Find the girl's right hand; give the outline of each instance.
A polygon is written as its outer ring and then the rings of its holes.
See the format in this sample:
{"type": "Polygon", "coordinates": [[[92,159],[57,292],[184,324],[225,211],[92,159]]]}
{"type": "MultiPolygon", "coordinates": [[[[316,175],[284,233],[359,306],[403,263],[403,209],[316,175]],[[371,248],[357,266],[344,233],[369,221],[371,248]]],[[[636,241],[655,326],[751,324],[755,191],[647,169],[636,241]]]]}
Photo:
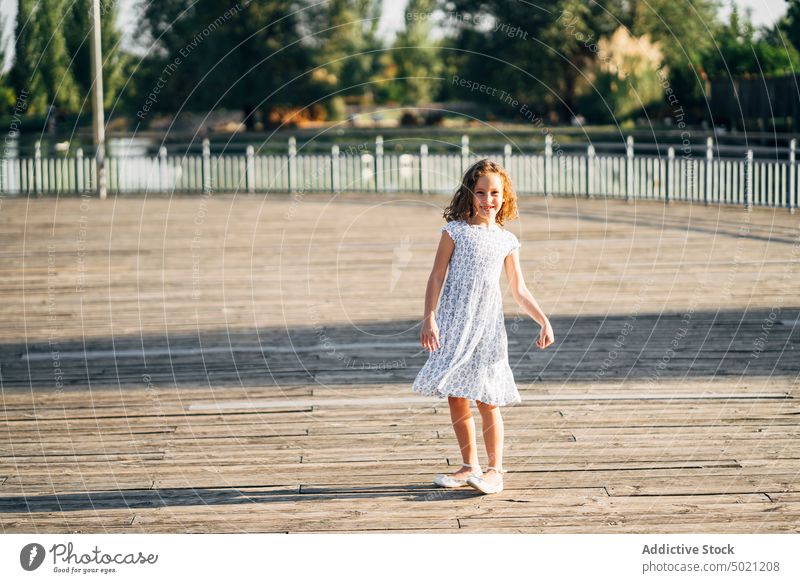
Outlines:
{"type": "Polygon", "coordinates": [[[540,333],[539,337],[536,342],[536,346],[543,350],[554,342],[554,335],[552,327],[548,319],[545,319],[544,326],[541,327],[540,333]]]}
{"type": "Polygon", "coordinates": [[[434,317],[424,319],[420,335],[421,345],[430,352],[434,351],[436,348],[440,348],[439,335],[439,330],[434,317]]]}

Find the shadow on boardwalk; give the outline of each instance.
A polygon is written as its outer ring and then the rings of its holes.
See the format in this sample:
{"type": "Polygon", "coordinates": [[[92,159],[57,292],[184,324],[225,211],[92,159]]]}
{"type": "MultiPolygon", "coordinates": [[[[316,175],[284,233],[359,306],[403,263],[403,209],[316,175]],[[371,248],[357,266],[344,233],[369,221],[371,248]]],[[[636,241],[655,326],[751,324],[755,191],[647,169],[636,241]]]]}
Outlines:
{"type": "Polygon", "coordinates": [[[388,498],[398,500],[424,502],[436,499],[460,500],[483,496],[470,488],[445,490],[430,486],[423,486],[416,483],[394,485],[329,487],[321,486],[303,487],[302,493],[296,488],[277,487],[270,489],[259,486],[250,489],[232,488],[167,488],[148,490],[128,490],[66,493],[57,495],[9,496],[0,497],[0,514],[39,512],[64,512],[93,510],[130,509],[250,504],[310,502],[317,500],[379,499],[388,498]]]}
{"type": "MultiPolygon", "coordinates": [[[[428,356],[418,343],[419,321],[400,321],[390,323],[241,331],[204,331],[198,335],[146,336],[109,338],[33,344],[7,344],[0,346],[1,379],[4,390],[54,389],[53,363],[57,356],[66,390],[122,386],[130,389],[175,386],[228,387],[257,386],[402,384],[411,383],[428,356]]],[[[534,346],[540,328],[528,317],[518,320],[506,315],[510,361],[517,381],[647,379],[756,375],[761,376],[796,375],[797,363],[792,344],[800,340],[797,307],[774,311],[764,308],[744,313],[736,311],[701,311],[679,314],[633,314],[602,317],[551,317],[557,340],[546,352],[534,346]]]]}

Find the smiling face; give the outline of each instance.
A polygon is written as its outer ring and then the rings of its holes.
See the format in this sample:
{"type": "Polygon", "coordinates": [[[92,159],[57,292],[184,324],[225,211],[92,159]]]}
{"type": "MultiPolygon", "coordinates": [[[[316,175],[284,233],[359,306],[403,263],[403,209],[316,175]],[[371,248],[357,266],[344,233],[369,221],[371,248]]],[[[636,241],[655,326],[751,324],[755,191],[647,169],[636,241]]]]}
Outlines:
{"type": "Polygon", "coordinates": [[[478,178],[475,184],[473,200],[473,208],[476,217],[489,220],[490,223],[494,223],[497,214],[502,206],[503,200],[503,183],[502,178],[499,174],[491,173],[478,178]]]}

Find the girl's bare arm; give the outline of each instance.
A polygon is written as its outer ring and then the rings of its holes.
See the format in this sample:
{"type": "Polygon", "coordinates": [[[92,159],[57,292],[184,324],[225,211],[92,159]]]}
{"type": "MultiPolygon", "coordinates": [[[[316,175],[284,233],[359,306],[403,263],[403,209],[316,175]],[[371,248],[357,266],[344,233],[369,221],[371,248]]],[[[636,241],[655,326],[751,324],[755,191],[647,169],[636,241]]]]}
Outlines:
{"type": "Polygon", "coordinates": [[[527,287],[524,278],[519,261],[519,254],[516,249],[505,258],[504,264],[505,270],[513,296],[517,304],[533,319],[541,326],[541,333],[536,345],[542,348],[546,348],[554,341],[552,327],[548,319],[527,287]]]}
{"type": "Polygon", "coordinates": [[[435,318],[435,312],[441,290],[445,280],[450,259],[455,247],[455,243],[447,232],[442,232],[431,273],[429,277],[426,289],[423,321],[420,338],[422,346],[432,351],[439,347],[439,333],[435,318]]]}

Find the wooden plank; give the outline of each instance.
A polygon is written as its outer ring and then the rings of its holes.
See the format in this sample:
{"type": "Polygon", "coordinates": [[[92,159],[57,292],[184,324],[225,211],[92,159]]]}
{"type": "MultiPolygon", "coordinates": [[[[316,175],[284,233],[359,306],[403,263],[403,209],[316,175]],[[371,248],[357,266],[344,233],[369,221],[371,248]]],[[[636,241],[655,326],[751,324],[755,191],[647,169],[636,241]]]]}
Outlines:
{"type": "Polygon", "coordinates": [[[623,495],[657,496],[667,494],[719,494],[742,493],[795,492],[800,491],[800,484],[796,479],[796,474],[784,473],[782,474],[771,474],[758,477],[748,476],[718,476],[712,480],[704,479],[704,477],[690,476],[683,478],[668,477],[658,482],[645,482],[630,484],[616,484],[607,486],[610,496],[623,495]]]}
{"type": "MultiPolygon", "coordinates": [[[[675,519],[674,515],[650,515],[653,523],[642,523],[640,514],[634,513],[628,515],[611,515],[593,522],[572,522],[567,519],[549,518],[498,518],[490,520],[493,528],[516,528],[525,533],[551,533],[555,531],[563,533],[594,533],[599,534],[622,533],[638,534],[661,533],[685,533],[710,532],[722,534],[746,534],[792,532],[800,532],[798,522],[781,521],[779,517],[766,513],[741,514],[726,516],[697,514],[675,519]]],[[[490,519],[475,519],[465,520],[459,519],[460,532],[483,532],[482,526],[490,519]]]]}

